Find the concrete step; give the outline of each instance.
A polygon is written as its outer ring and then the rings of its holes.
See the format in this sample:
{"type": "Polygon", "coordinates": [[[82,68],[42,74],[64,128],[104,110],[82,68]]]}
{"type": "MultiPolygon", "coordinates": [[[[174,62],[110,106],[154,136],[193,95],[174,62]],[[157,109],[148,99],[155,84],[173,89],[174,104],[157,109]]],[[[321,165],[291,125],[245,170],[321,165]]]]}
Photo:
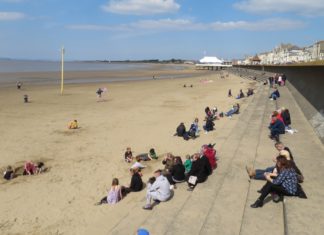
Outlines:
{"type": "MultiPolygon", "coordinates": [[[[254,162],[263,139],[260,139],[268,127],[263,123],[268,117],[268,90],[266,87],[265,90],[258,99],[257,106],[254,111],[255,112],[247,126],[247,130],[238,150],[228,174],[215,199],[214,205],[211,209],[206,222],[200,234],[240,234],[244,231],[251,231],[255,234],[264,231],[263,229],[257,229],[253,231],[250,226],[247,226],[246,214],[249,217],[251,209],[249,207],[251,203],[250,194],[250,187],[248,178],[245,170],[245,166],[254,162]]],[[[283,225],[272,229],[273,234],[280,234],[283,229],[283,225]]],[[[250,217],[257,222],[260,215],[256,214],[250,217]]],[[[277,212],[272,209],[265,214],[276,214],[277,212]]],[[[257,195],[255,194],[252,198],[256,199],[257,195]]],[[[252,188],[255,193],[257,189],[252,188]]],[[[263,224],[268,222],[266,221],[262,221],[263,224]]],[[[275,223],[279,225],[280,223],[275,223]]]]}
{"type": "MultiPolygon", "coordinates": [[[[261,97],[261,91],[256,94],[248,107],[240,115],[236,127],[230,129],[234,130],[220,144],[218,141],[218,146],[221,144],[219,151],[221,158],[219,165],[219,169],[211,176],[207,182],[198,186],[194,192],[186,192],[186,184],[179,184],[174,196],[170,201],[161,204],[152,211],[145,211],[140,208],[144,205],[144,200],[140,203],[134,204],[129,213],[114,226],[109,232],[109,234],[126,234],[130,231],[134,231],[140,227],[145,227],[153,234],[198,234],[205,220],[206,215],[210,209],[210,205],[214,202],[215,194],[217,193],[217,189],[221,187],[223,180],[227,175],[228,169],[231,168],[231,159],[235,155],[236,151],[242,140],[247,126],[257,106],[258,97],[261,97]],[[191,226],[192,221],[195,221],[195,226],[191,226]]],[[[265,87],[261,87],[262,92],[265,87]]]]}
{"type": "Polygon", "coordinates": [[[324,173],[323,169],[324,165],[324,151],[322,142],[319,139],[290,92],[285,86],[280,88],[281,97],[278,101],[278,106],[280,107],[284,106],[290,110],[292,121],[292,127],[299,131],[295,135],[286,134],[281,137],[281,141],[285,143],[292,151],[295,160],[298,166],[304,174],[305,180],[302,186],[308,197],[308,199],[302,199],[295,197],[286,197],[284,202],[285,206],[286,228],[286,234],[301,235],[319,235],[324,233],[324,223],[322,222],[324,217],[324,206],[323,202],[324,194],[324,173]]]}
{"type": "MultiPolygon", "coordinates": [[[[264,231],[270,231],[274,234],[284,234],[284,222],[283,207],[282,203],[272,203],[271,198],[269,203],[265,203],[264,207],[259,209],[253,209],[249,207],[260,195],[256,192],[266,183],[263,181],[251,180],[249,187],[247,198],[247,202],[245,206],[240,234],[241,235],[254,234],[258,234],[264,231]]],[[[269,94],[263,98],[267,100],[267,104],[264,115],[262,119],[262,127],[260,132],[259,141],[258,145],[256,149],[256,153],[254,161],[248,163],[256,169],[263,169],[270,166],[274,165],[272,159],[278,154],[274,147],[274,142],[268,138],[269,132],[268,126],[270,121],[270,116],[273,111],[276,110],[276,102],[268,99],[269,94]]]]}
{"type": "Polygon", "coordinates": [[[238,234],[240,223],[242,216],[242,210],[245,204],[245,198],[237,195],[246,195],[246,192],[248,184],[246,174],[243,170],[249,153],[255,151],[255,147],[251,149],[243,147],[248,144],[254,145],[258,137],[254,132],[259,133],[258,125],[261,125],[261,119],[258,117],[260,112],[263,116],[264,110],[263,99],[259,99],[266,93],[265,87],[261,87],[254,99],[241,116],[235,128],[225,143],[223,143],[219,152],[222,156],[222,160],[219,167],[213,175],[209,177],[207,182],[197,187],[183,208],[169,226],[166,234],[213,234],[217,233],[224,234],[238,234]],[[194,220],[194,226],[184,226],[182,225],[192,223],[194,220]]]}

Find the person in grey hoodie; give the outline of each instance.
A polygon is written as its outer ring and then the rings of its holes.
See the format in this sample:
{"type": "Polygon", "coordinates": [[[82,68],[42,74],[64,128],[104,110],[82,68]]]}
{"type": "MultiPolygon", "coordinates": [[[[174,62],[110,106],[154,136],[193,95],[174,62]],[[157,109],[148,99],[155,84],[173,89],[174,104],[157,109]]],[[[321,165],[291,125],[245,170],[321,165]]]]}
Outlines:
{"type": "Polygon", "coordinates": [[[147,183],[146,205],[142,208],[146,210],[151,210],[153,207],[151,203],[152,199],[155,201],[166,201],[171,197],[171,193],[170,184],[166,177],[163,176],[161,170],[158,170],[154,172],[155,182],[153,183],[147,183]]]}

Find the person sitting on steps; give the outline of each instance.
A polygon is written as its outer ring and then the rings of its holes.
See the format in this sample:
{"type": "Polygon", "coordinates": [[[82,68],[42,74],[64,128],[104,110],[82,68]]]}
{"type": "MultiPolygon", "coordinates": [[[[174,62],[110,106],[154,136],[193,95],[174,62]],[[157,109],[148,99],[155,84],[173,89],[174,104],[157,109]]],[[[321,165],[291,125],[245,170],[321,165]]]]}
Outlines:
{"type": "Polygon", "coordinates": [[[279,171],[278,175],[274,180],[270,174],[266,174],[266,178],[267,182],[260,191],[261,195],[251,207],[254,208],[262,207],[265,198],[271,193],[275,193],[280,197],[275,199],[276,202],[280,201],[284,195],[287,196],[296,196],[298,187],[297,176],[296,172],[295,172],[290,163],[284,156],[279,156],[277,159],[277,164],[279,171]]]}
{"type": "Polygon", "coordinates": [[[268,136],[272,139],[275,139],[278,143],[279,139],[279,135],[281,134],[285,134],[285,126],[283,122],[278,119],[277,115],[273,114],[272,117],[271,123],[269,127],[270,131],[270,135],[268,136]]]}
{"type": "Polygon", "coordinates": [[[142,190],[143,188],[143,182],[141,177],[139,173],[137,168],[133,168],[135,169],[130,169],[131,179],[131,181],[129,187],[122,187],[122,195],[126,196],[125,195],[131,192],[138,192],[142,190]]]}
{"type": "Polygon", "coordinates": [[[163,176],[161,170],[158,170],[154,172],[155,181],[153,184],[149,183],[147,185],[146,204],[143,208],[143,209],[148,210],[152,210],[153,206],[152,207],[151,201],[153,200],[157,202],[166,201],[170,199],[171,195],[170,185],[169,182],[166,177],[163,176]]]}

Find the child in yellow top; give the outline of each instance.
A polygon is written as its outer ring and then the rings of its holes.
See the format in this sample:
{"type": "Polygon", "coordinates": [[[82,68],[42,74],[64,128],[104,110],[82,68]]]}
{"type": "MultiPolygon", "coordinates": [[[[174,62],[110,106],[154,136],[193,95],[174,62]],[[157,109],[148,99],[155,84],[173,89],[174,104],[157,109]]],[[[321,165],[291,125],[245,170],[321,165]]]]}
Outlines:
{"type": "Polygon", "coordinates": [[[75,121],[71,121],[68,126],[69,129],[78,129],[78,124],[77,120],[73,120],[75,121]]]}

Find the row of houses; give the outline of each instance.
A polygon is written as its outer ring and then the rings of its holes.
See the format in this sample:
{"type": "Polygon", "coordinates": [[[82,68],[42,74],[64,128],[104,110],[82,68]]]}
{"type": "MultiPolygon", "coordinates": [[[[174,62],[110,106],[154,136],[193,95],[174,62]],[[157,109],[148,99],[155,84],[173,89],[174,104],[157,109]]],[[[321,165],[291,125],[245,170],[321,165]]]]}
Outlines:
{"type": "Polygon", "coordinates": [[[243,60],[235,61],[234,64],[265,64],[263,65],[270,64],[290,64],[295,63],[310,62],[315,61],[324,60],[324,39],[323,41],[319,41],[310,46],[301,48],[297,46],[290,44],[281,44],[269,52],[261,53],[254,56],[248,56],[243,60]]]}

